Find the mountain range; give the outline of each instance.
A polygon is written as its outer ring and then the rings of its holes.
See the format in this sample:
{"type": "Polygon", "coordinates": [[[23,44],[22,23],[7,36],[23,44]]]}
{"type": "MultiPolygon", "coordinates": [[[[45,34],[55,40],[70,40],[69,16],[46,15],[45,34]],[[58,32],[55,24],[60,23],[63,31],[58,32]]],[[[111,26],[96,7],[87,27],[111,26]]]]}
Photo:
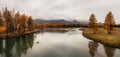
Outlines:
{"type": "Polygon", "coordinates": [[[62,19],[58,20],[50,20],[40,19],[36,19],[34,20],[36,24],[41,24],[45,23],[56,24],[60,23],[65,24],[87,24],[89,23],[85,21],[81,21],[73,20],[71,21],[62,19]]]}

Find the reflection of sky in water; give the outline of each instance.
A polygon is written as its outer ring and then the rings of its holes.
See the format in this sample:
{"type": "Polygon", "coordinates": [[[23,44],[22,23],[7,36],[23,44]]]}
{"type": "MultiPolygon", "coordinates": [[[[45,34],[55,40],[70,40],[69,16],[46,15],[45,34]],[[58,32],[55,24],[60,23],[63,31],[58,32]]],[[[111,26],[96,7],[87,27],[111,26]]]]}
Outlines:
{"type": "Polygon", "coordinates": [[[90,57],[88,50],[88,46],[85,45],[88,45],[88,40],[87,40],[80,34],[83,32],[79,31],[71,31],[69,32],[61,34],[63,33],[55,33],[45,32],[47,33],[37,35],[35,40],[34,45],[31,51],[30,49],[28,52],[28,55],[25,56],[29,57],[80,57],[80,56],[82,57],[87,56],[85,57],[90,57]],[[40,43],[35,43],[38,42],[40,43]]]}
{"type": "MultiPolygon", "coordinates": [[[[76,30],[77,29],[73,30],[72,30],[68,32],[64,33],[57,33],[45,32],[42,34],[37,34],[34,42],[33,48],[28,50],[27,54],[26,55],[22,55],[22,57],[91,57],[90,53],[89,52],[90,49],[89,49],[88,45],[90,40],[87,39],[82,36],[82,31],[76,30]]],[[[97,49],[97,52],[96,52],[94,57],[107,57],[105,53],[105,49],[104,48],[100,43],[97,49]]],[[[120,51],[120,50],[116,50],[114,55],[114,57],[120,57],[119,55],[120,51]]],[[[106,51],[108,52],[112,50],[110,49],[108,50],[106,51]]]]}
{"type": "Polygon", "coordinates": [[[82,36],[82,31],[80,31],[77,29],[69,29],[70,31],[65,33],[64,31],[64,33],[60,32],[61,33],[56,32],[52,33],[54,32],[47,32],[35,34],[34,33],[35,37],[31,34],[29,35],[25,35],[17,38],[7,39],[0,40],[0,57],[120,57],[120,50],[118,49],[113,48],[111,47],[107,47],[90,40],[87,39],[82,36]]]}

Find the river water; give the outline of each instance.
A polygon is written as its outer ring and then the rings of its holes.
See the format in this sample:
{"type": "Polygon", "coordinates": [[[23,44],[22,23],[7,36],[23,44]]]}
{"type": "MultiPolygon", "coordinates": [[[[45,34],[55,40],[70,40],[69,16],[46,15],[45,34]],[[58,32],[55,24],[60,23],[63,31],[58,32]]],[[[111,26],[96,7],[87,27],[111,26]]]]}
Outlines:
{"type": "Polygon", "coordinates": [[[85,37],[82,36],[82,31],[81,31],[76,28],[72,29],[67,29],[70,31],[66,32],[62,33],[63,32],[45,32],[34,34],[22,36],[17,38],[7,39],[0,39],[0,57],[120,57],[120,50],[116,48],[108,47],[93,41],[85,38],[85,37]]]}

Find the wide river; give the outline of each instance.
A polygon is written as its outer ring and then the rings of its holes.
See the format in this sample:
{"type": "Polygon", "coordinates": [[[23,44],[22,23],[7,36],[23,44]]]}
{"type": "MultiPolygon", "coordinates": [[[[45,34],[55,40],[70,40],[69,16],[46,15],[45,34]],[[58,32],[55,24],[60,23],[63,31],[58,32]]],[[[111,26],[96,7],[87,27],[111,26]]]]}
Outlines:
{"type": "Polygon", "coordinates": [[[108,47],[101,44],[85,38],[82,34],[82,31],[78,30],[78,28],[71,28],[67,29],[70,31],[66,32],[45,32],[28,35],[22,36],[17,38],[7,39],[0,39],[0,57],[120,57],[120,50],[116,48],[108,47]]]}

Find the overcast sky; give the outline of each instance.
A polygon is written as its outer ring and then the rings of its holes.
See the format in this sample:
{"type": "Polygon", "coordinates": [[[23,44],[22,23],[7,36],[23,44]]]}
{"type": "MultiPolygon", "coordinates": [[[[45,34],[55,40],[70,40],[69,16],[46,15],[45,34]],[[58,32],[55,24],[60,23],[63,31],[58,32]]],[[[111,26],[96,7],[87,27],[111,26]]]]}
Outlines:
{"type": "Polygon", "coordinates": [[[68,20],[69,18],[69,20],[74,19],[80,20],[85,19],[83,20],[88,20],[90,15],[93,13],[96,15],[97,20],[103,22],[104,20],[104,18],[109,11],[113,11],[112,12],[115,18],[116,22],[119,22],[120,16],[120,0],[0,0],[0,8],[2,11],[2,8],[6,6],[10,9],[16,9],[14,10],[19,11],[28,15],[29,15],[33,16],[34,20],[35,18],[48,19],[61,19],[63,18],[68,20]]]}

